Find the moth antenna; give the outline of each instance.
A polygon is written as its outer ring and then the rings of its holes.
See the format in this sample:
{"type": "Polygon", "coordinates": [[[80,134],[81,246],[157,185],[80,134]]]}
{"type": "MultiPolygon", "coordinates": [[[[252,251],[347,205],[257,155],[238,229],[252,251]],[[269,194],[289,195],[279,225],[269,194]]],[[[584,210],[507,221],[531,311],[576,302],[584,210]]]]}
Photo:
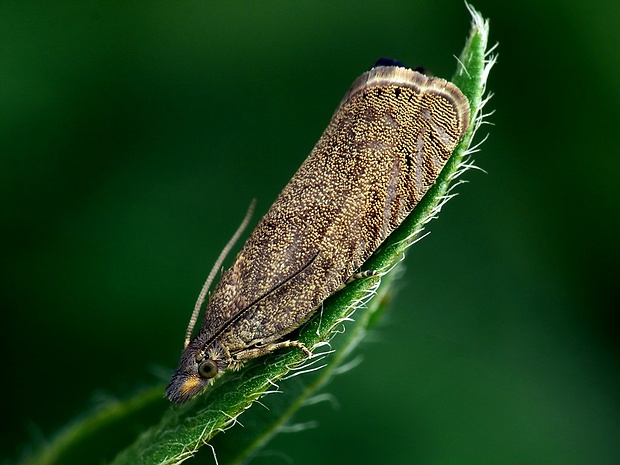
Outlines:
{"type": "Polygon", "coordinates": [[[251,202],[244,218],[234,234],[220,253],[200,292],[187,327],[184,346],[186,348],[189,344],[193,330],[201,308],[205,300],[208,290],[227,255],[235,244],[247,226],[253,214],[256,202],[254,198],[251,202]]]}

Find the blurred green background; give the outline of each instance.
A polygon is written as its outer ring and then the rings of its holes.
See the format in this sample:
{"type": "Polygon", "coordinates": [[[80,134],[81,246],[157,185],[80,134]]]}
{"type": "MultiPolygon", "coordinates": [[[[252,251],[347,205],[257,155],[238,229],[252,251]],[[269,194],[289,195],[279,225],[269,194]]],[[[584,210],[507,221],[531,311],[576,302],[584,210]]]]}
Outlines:
{"type": "MultiPolygon", "coordinates": [[[[350,83],[380,56],[395,57],[411,66],[424,65],[440,76],[451,77],[469,29],[469,16],[462,1],[241,2],[1,2],[0,8],[0,210],[3,278],[0,285],[2,312],[2,457],[15,459],[27,445],[43,441],[103,395],[124,395],[156,381],[177,363],[186,324],[197,294],[215,258],[240,221],[252,197],[258,199],[258,213],[263,214],[317,140],[350,83]]],[[[499,42],[499,60],[491,75],[488,88],[496,95],[486,109],[497,111],[478,135],[491,134],[475,161],[488,172],[470,171],[457,197],[430,226],[432,234],[411,249],[396,300],[380,325],[360,348],[365,361],[357,368],[335,379],[328,389],[339,405],[325,403],[301,410],[298,421],[317,420],[320,427],[299,433],[280,435],[254,463],[407,463],[434,464],[475,463],[616,464],[620,462],[620,326],[618,293],[620,172],[618,125],[620,121],[620,1],[500,1],[482,0],[474,4],[491,22],[491,43],[499,42]]]]}

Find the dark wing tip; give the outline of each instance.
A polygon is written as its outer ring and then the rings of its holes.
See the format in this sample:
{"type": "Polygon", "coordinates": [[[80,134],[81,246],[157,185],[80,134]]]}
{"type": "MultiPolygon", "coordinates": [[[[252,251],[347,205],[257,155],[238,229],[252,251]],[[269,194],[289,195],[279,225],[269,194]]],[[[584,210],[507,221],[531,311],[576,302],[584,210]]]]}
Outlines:
{"type": "Polygon", "coordinates": [[[414,67],[413,70],[422,74],[426,76],[431,77],[433,76],[432,72],[427,68],[423,66],[416,66],[418,67],[414,67]]]}
{"type": "Polygon", "coordinates": [[[380,57],[373,65],[370,69],[372,69],[378,67],[391,67],[391,66],[395,67],[399,67],[406,68],[406,66],[401,62],[397,60],[390,58],[384,57],[380,57]]]}
{"type": "MultiPolygon", "coordinates": [[[[376,61],[370,69],[381,67],[390,67],[409,68],[401,62],[397,60],[391,58],[385,57],[381,57],[376,61]]],[[[429,76],[433,76],[431,72],[427,68],[423,66],[417,66],[412,68],[412,70],[416,71],[424,75],[429,76]]]]}

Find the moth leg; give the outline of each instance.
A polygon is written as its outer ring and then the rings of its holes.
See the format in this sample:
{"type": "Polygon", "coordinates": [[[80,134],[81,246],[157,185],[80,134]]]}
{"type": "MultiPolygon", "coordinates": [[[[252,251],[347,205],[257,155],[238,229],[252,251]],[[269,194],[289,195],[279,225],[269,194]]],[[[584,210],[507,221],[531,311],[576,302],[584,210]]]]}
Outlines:
{"type": "Polygon", "coordinates": [[[376,270],[365,270],[353,274],[342,284],[335,290],[335,292],[339,291],[343,289],[348,285],[360,279],[372,276],[376,276],[380,273],[376,270]]]}
{"type": "Polygon", "coordinates": [[[347,285],[359,279],[378,275],[378,271],[376,270],[366,270],[359,272],[355,273],[351,276],[345,281],[344,285],[347,285]]]}
{"type": "Polygon", "coordinates": [[[234,359],[237,361],[245,361],[265,355],[279,349],[289,347],[296,347],[303,351],[307,357],[311,357],[312,353],[303,343],[293,340],[289,340],[272,343],[266,345],[244,350],[234,355],[234,359]]]}

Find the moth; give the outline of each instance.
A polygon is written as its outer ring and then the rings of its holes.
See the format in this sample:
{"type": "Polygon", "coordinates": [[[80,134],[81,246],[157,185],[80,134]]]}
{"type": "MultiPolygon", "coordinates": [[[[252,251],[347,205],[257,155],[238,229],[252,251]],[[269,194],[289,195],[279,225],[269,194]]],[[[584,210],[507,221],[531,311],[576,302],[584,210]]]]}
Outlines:
{"type": "MultiPolygon", "coordinates": [[[[188,338],[178,367],[166,389],[166,395],[172,403],[183,403],[195,396],[227,370],[236,370],[246,361],[285,347],[296,346],[310,355],[309,349],[289,335],[308,320],[324,300],[344,285],[389,235],[404,220],[434,183],[470,124],[470,106],[468,100],[456,86],[442,79],[425,75],[391,60],[381,59],[368,71],[355,80],[337,108],[330,122],[315,147],[250,235],[231,267],[223,272],[206,305],[201,328],[190,342],[188,338]]],[[[193,320],[187,333],[192,332],[193,320]]]]}

